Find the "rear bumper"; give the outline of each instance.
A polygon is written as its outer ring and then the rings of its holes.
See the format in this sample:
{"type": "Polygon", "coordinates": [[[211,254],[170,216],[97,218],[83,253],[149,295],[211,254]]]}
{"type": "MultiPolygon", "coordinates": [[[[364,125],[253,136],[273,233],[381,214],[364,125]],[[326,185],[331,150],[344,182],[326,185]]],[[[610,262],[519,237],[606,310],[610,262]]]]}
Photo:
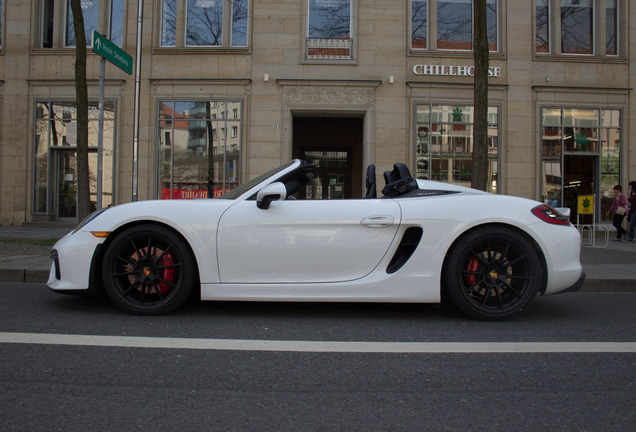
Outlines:
{"type": "Polygon", "coordinates": [[[556,294],[558,294],[577,291],[580,290],[583,285],[586,278],[586,276],[585,272],[582,272],[580,277],[579,280],[569,287],[563,290],[557,292],[556,294]]]}

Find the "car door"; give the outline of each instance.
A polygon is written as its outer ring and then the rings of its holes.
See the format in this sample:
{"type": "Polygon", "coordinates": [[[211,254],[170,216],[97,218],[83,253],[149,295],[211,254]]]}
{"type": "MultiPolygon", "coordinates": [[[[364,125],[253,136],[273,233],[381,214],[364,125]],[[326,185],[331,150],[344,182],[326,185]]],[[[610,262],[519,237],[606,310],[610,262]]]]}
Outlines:
{"type": "Polygon", "coordinates": [[[220,218],[217,241],[219,273],[222,283],[293,283],[338,282],[358,279],[370,273],[385,255],[393,240],[400,223],[401,213],[399,205],[392,199],[361,199],[357,200],[292,200],[274,201],[268,209],[259,209],[254,201],[241,201],[229,208],[220,218]]]}

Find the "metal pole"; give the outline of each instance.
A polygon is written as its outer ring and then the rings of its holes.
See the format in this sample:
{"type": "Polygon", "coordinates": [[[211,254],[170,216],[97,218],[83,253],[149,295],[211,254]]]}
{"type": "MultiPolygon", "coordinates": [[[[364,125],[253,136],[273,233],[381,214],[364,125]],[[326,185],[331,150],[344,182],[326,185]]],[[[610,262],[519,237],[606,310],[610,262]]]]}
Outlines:
{"type": "Polygon", "coordinates": [[[143,0],[139,0],[138,4],[137,25],[136,61],[135,70],[134,114],[133,125],[133,153],[132,182],[132,201],[138,201],[138,194],[139,142],[139,129],[140,107],[141,64],[141,60],[143,17],[143,0]]]}
{"type": "Polygon", "coordinates": [[[103,185],[102,181],[103,173],[103,139],[104,117],[104,92],[105,70],[105,58],[100,56],[100,70],[99,93],[99,103],[98,126],[98,143],[97,166],[97,182],[96,209],[102,209],[103,193],[103,185]]]}

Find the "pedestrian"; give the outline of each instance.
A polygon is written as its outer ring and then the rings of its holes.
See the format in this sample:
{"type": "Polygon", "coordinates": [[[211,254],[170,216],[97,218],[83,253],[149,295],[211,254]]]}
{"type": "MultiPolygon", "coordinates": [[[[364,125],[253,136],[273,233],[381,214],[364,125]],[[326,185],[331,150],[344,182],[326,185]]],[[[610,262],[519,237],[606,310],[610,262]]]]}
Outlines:
{"type": "Polygon", "coordinates": [[[630,181],[629,184],[629,194],[627,198],[629,205],[628,222],[629,220],[629,236],[623,241],[629,242],[633,242],[636,228],[636,181],[630,181]]]}
{"type": "Polygon", "coordinates": [[[614,211],[613,225],[617,230],[617,236],[613,241],[621,241],[623,233],[624,234],[628,232],[621,227],[623,218],[626,216],[628,202],[625,196],[622,192],[622,188],[621,185],[615,185],[613,190],[615,197],[611,206],[606,215],[609,219],[610,212],[614,211]]]}

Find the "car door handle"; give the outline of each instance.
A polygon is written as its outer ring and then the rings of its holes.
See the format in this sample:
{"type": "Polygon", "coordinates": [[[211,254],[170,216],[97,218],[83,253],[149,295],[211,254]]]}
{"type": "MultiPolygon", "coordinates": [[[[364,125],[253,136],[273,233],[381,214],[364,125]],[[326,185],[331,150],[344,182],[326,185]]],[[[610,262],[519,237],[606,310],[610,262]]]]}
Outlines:
{"type": "Polygon", "coordinates": [[[366,217],[361,220],[361,224],[366,227],[373,228],[382,228],[389,227],[393,225],[394,219],[392,216],[369,216],[371,217],[366,217]]]}

